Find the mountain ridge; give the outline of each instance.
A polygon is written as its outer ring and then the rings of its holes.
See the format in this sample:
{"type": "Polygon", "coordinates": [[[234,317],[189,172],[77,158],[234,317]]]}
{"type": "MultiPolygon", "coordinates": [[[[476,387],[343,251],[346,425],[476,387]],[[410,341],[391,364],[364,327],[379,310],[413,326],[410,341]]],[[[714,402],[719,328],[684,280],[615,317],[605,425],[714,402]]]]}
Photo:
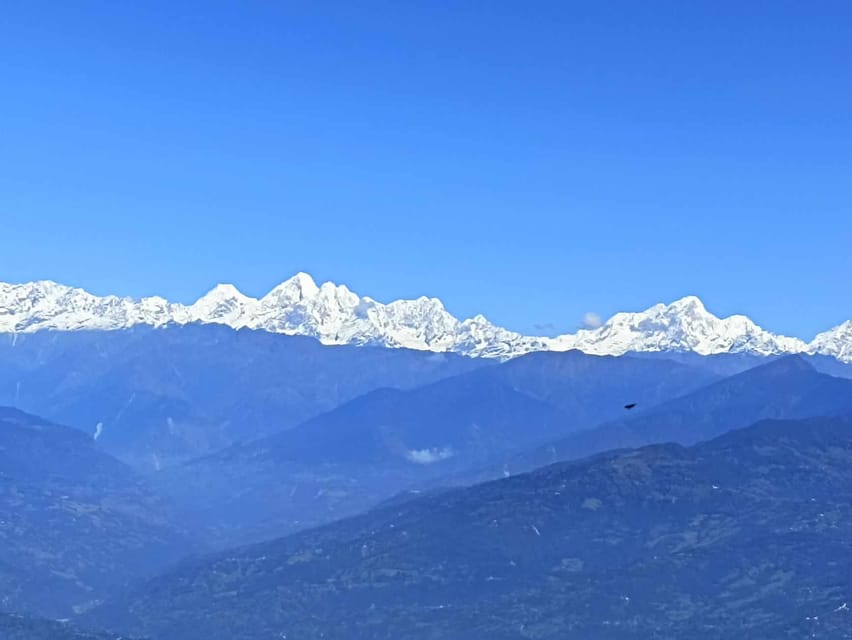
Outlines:
{"type": "MultiPolygon", "coordinates": [[[[811,418],[852,416],[852,381],[822,373],[800,355],[791,354],[714,382],[689,393],[658,404],[641,413],[602,423],[592,429],[577,432],[520,456],[503,467],[504,472],[523,472],[562,460],[573,460],[607,451],[670,442],[685,446],[719,437],[723,434],[763,420],[802,420],[811,418]]],[[[494,468],[490,476],[497,476],[494,468]]]]}
{"type": "Polygon", "coordinates": [[[221,324],[236,329],[245,328],[312,337],[327,345],[377,346],[454,353],[474,357],[507,359],[535,351],[566,351],[575,349],[594,355],[620,355],[631,352],[692,352],[704,355],[724,353],[748,353],[766,356],[793,353],[828,355],[844,362],[852,362],[852,320],[817,335],[811,342],[766,331],[742,314],[720,318],[709,312],[699,298],[689,295],[670,304],[657,304],[642,312],[618,312],[599,327],[553,337],[529,336],[494,325],[480,314],[462,321],[447,311],[440,299],[427,297],[382,303],[330,281],[318,285],[310,275],[301,271],[258,299],[245,295],[232,284],[219,284],[190,305],[175,303],[158,296],[137,299],[112,295],[98,296],[81,289],[46,280],[21,284],[0,283],[0,332],[11,334],[51,330],[118,330],[140,325],[160,327],[172,324],[221,324]]]}

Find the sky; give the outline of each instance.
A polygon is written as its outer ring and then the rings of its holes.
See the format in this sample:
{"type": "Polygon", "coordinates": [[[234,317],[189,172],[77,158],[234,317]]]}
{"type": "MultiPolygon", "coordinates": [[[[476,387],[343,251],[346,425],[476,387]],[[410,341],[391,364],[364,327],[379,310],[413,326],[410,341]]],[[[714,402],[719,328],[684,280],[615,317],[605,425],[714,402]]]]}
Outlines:
{"type": "Polygon", "coordinates": [[[495,323],[524,332],[556,333],[574,330],[587,319],[697,294],[715,314],[745,313],[769,330],[807,338],[852,316],[852,3],[831,1],[413,2],[170,1],[65,3],[9,0],[0,16],[0,281],[51,279],[102,294],[153,295],[188,303],[221,281],[257,297],[299,270],[384,301],[421,295],[438,296],[457,317],[483,313],[495,323]]]}

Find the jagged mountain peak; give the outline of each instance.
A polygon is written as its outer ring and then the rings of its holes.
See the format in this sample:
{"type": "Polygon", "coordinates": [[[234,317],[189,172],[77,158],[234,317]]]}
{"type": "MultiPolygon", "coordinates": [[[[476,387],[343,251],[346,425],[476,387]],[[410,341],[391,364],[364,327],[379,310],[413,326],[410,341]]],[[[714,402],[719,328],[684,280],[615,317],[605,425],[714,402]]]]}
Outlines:
{"type": "Polygon", "coordinates": [[[659,306],[668,311],[673,311],[681,310],[699,314],[709,314],[702,300],[698,297],[694,295],[687,295],[667,305],[663,303],[659,303],[659,306]]]}
{"type": "Polygon", "coordinates": [[[852,320],[819,335],[809,345],[799,339],[770,333],[742,314],[721,318],[709,311],[700,298],[691,294],[668,304],[658,303],[641,312],[617,312],[600,327],[552,338],[525,335],[496,326],[481,314],[462,321],[451,314],[439,298],[423,296],[419,298],[382,303],[351,291],[348,287],[328,281],[319,285],[308,273],[300,272],[279,284],[260,299],[245,295],[232,284],[219,284],[189,306],[170,302],[160,297],[137,299],[93,295],[87,291],[45,280],[18,285],[0,283],[0,332],[29,332],[41,330],[120,329],[142,324],[158,327],[171,323],[183,324],[193,322],[225,324],[234,328],[250,328],[285,334],[313,336],[325,344],[379,345],[504,359],[535,351],[564,351],[574,349],[596,355],[619,355],[630,352],[692,351],[703,355],[731,352],[777,355],[788,353],[821,353],[852,363],[852,320]]]}
{"type": "Polygon", "coordinates": [[[201,298],[217,299],[240,298],[247,298],[249,297],[239,291],[235,285],[228,283],[220,283],[216,285],[201,298]]]}
{"type": "Polygon", "coordinates": [[[254,298],[247,296],[241,292],[232,284],[218,284],[200,298],[184,312],[176,312],[176,321],[180,322],[179,318],[187,318],[187,321],[193,321],[210,322],[217,321],[237,328],[241,327],[240,319],[249,313],[248,309],[253,309],[257,302],[254,298]]]}
{"type": "Polygon", "coordinates": [[[273,288],[262,300],[279,300],[284,299],[296,302],[315,296],[320,289],[312,277],[306,273],[300,272],[273,288]]]}
{"type": "Polygon", "coordinates": [[[811,351],[817,353],[834,357],[845,362],[852,362],[852,320],[846,321],[835,327],[816,336],[809,346],[811,351]]]}
{"type": "Polygon", "coordinates": [[[745,316],[739,314],[720,319],[709,311],[697,296],[687,296],[669,304],[659,303],[642,312],[621,312],[614,315],[599,328],[579,330],[576,335],[557,337],[556,342],[590,353],[605,355],[618,355],[633,351],[691,351],[704,355],[726,352],[746,352],[767,355],[807,351],[807,345],[801,340],[776,335],[762,329],[745,316]]]}

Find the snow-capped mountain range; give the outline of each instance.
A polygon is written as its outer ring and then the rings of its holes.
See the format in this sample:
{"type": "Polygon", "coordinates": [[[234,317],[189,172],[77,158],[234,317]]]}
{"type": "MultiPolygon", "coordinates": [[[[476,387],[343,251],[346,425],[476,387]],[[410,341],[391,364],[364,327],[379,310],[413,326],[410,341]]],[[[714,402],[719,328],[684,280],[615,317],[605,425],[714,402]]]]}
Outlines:
{"type": "Polygon", "coordinates": [[[496,326],[480,315],[463,321],[452,316],[438,299],[423,297],[413,300],[399,300],[386,304],[355,294],[346,287],[329,282],[319,285],[306,273],[298,273],[259,299],[244,295],[232,285],[218,285],[190,306],[171,302],[159,297],[136,299],[113,296],[98,297],[86,291],[46,281],[14,285],[0,283],[0,333],[23,333],[44,330],[115,330],[140,325],[159,327],[169,324],[214,323],[292,335],[312,336],[325,344],[377,345],[505,359],[533,351],[578,349],[590,354],[611,355],[647,351],[691,351],[704,355],[733,352],[767,355],[786,353],[819,353],[852,363],[852,320],[819,335],[811,342],[767,332],[743,315],[719,318],[707,311],[700,299],[690,296],[669,304],[659,304],[639,313],[618,313],[601,326],[553,338],[522,335],[496,326]]]}

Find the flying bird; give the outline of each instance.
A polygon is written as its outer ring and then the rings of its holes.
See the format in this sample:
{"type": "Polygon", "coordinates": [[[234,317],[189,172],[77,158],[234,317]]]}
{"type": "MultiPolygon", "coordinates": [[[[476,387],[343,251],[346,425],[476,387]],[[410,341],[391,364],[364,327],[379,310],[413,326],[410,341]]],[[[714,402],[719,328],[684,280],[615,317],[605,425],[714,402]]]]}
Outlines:
{"type": "Polygon", "coordinates": [[[631,403],[624,405],[624,407],[626,410],[630,410],[634,408],[637,404],[638,403],[631,403]]]}

